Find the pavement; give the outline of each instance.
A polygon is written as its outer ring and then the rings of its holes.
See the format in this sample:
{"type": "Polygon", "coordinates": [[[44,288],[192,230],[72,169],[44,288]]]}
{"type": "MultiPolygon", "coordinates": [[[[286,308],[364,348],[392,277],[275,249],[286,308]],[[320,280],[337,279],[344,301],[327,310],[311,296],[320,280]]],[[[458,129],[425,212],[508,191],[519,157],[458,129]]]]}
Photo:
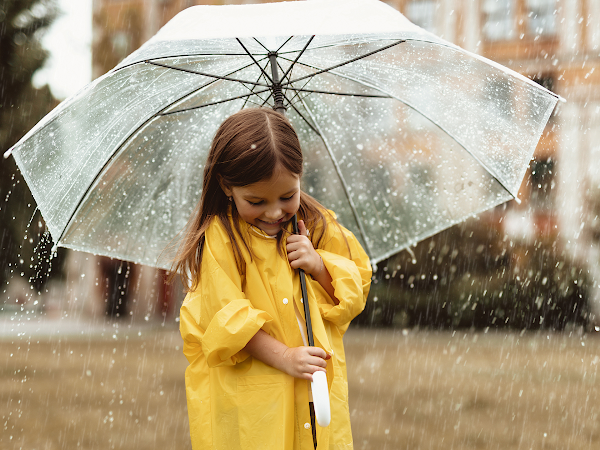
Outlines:
{"type": "Polygon", "coordinates": [[[67,315],[55,316],[49,316],[43,313],[30,311],[2,311],[0,315],[0,340],[21,339],[35,337],[42,337],[47,338],[65,336],[73,338],[79,336],[86,339],[91,337],[100,338],[113,338],[136,335],[140,336],[144,333],[151,332],[161,329],[177,329],[178,324],[173,317],[166,323],[157,319],[125,320],[111,319],[104,317],[95,318],[89,317],[71,317],[67,315]]]}

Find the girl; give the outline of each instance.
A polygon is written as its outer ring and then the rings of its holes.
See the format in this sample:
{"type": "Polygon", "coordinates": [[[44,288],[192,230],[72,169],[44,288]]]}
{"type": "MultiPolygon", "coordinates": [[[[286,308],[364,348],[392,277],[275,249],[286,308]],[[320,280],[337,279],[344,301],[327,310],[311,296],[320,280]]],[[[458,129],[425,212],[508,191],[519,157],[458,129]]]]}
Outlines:
{"type": "Polygon", "coordinates": [[[353,235],[338,224],[333,214],[300,189],[303,162],[298,136],[284,116],[268,109],[245,109],[231,116],[220,126],[213,141],[205,168],[201,199],[188,225],[174,265],[188,289],[180,314],[180,328],[184,343],[184,353],[190,364],[186,371],[186,389],[192,445],[194,449],[313,449],[313,433],[309,414],[310,382],[315,371],[326,371],[331,403],[330,427],[314,429],[319,448],[352,449],[352,441],[348,405],[347,380],[342,337],[350,322],[364,307],[370,284],[371,270],[368,258],[353,235]],[[306,273],[315,347],[307,347],[303,307],[297,270],[302,268],[306,273]],[[290,219],[298,212],[300,235],[291,234],[290,219]]]}

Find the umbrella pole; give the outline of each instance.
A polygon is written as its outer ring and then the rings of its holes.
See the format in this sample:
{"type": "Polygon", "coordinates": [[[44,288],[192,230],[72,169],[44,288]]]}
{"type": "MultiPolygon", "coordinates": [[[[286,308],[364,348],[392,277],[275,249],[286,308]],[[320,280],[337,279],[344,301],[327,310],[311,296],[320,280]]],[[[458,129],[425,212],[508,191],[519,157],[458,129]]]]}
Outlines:
{"type": "MultiPolygon", "coordinates": [[[[270,62],[273,86],[272,86],[275,103],[273,109],[277,112],[285,116],[286,109],[283,103],[283,97],[276,58],[278,53],[271,51],[268,55],[270,62]]],[[[300,269],[299,270],[301,289],[301,293],[303,301],[307,332],[307,337],[309,346],[314,346],[314,341],[309,308],[308,304],[306,282],[304,270],[300,269]]],[[[297,216],[295,213],[292,220],[294,234],[299,234],[297,216]]]]}
{"type": "MultiPolygon", "coordinates": [[[[299,269],[300,282],[303,307],[304,307],[308,345],[310,346],[314,346],[314,339],[312,330],[312,326],[308,301],[305,273],[303,269],[299,269]]],[[[317,448],[315,415],[313,402],[309,402],[309,408],[313,440],[314,448],[317,448]]],[[[295,213],[292,220],[294,234],[299,234],[297,216],[295,213]]]]}
{"type": "MultiPolygon", "coordinates": [[[[312,327],[310,315],[309,307],[307,299],[307,292],[305,274],[304,270],[299,269],[300,280],[302,299],[305,315],[306,320],[307,336],[309,346],[314,346],[314,340],[312,331],[312,327]]],[[[299,234],[297,218],[295,214],[292,219],[293,229],[295,234],[299,234]]]]}
{"type": "Polygon", "coordinates": [[[281,87],[281,83],[279,77],[277,62],[276,60],[277,54],[276,52],[269,52],[268,55],[270,63],[272,76],[272,86],[274,101],[274,106],[273,108],[275,111],[285,115],[286,109],[283,103],[283,95],[281,87]]]}
{"type": "MultiPolygon", "coordinates": [[[[275,103],[273,109],[285,116],[286,109],[283,103],[283,95],[281,89],[281,85],[279,77],[278,68],[276,60],[277,54],[276,52],[270,52],[268,55],[270,62],[273,86],[272,86],[275,103]]],[[[310,314],[307,297],[307,292],[305,274],[304,270],[299,269],[302,299],[304,308],[307,332],[307,337],[309,346],[314,346],[314,341],[310,314]]],[[[297,216],[295,213],[292,220],[294,234],[299,234],[297,216]]]]}
{"type": "MultiPolygon", "coordinates": [[[[268,56],[270,62],[273,86],[272,84],[274,101],[274,105],[273,109],[280,114],[285,115],[286,109],[283,103],[283,96],[276,58],[277,58],[277,52],[269,52],[268,56]]],[[[314,340],[307,293],[305,273],[303,269],[299,269],[300,282],[303,307],[304,307],[308,345],[314,347],[314,340]]],[[[314,449],[317,449],[316,428],[316,424],[314,406],[313,402],[309,402],[309,409],[314,449]]],[[[294,234],[299,234],[297,216],[295,213],[292,220],[294,234]]]]}

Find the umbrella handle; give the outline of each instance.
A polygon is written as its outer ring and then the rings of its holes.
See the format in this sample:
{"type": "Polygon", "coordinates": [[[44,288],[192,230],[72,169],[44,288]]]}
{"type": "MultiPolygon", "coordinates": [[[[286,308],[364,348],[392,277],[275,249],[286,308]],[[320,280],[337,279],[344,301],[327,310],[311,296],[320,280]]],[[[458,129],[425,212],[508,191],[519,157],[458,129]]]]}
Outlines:
{"type": "Polygon", "coordinates": [[[329,393],[328,388],[326,373],[322,371],[313,372],[313,380],[311,384],[315,414],[318,424],[322,427],[326,427],[329,425],[331,418],[329,393]]]}
{"type": "MultiPolygon", "coordinates": [[[[313,396],[313,401],[316,419],[318,423],[321,427],[326,427],[329,425],[331,416],[330,411],[330,403],[326,372],[318,371],[313,374],[313,380],[311,383],[311,388],[313,396]]],[[[300,280],[302,297],[306,321],[307,334],[307,338],[309,346],[314,346],[314,341],[307,294],[305,274],[303,270],[299,269],[300,280]]],[[[292,219],[293,229],[295,234],[299,234],[298,224],[296,214],[292,219]]],[[[313,429],[316,424],[312,423],[313,429]]]]}

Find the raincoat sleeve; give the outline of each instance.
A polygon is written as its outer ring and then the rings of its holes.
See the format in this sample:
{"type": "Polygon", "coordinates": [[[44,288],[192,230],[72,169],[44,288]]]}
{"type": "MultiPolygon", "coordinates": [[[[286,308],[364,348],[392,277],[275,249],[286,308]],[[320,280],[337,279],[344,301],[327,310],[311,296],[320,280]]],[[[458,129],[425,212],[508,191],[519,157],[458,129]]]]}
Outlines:
{"type": "MultiPolygon", "coordinates": [[[[351,320],[359,314],[364,309],[371,282],[372,271],[369,258],[354,235],[348,230],[341,226],[337,226],[333,220],[328,220],[327,230],[316,251],[322,257],[324,264],[331,276],[335,297],[340,301],[337,306],[318,282],[312,280],[312,286],[315,291],[322,317],[345,331],[351,320]]],[[[330,211],[331,216],[334,220],[336,215],[330,211]]]]}
{"type": "Polygon", "coordinates": [[[201,350],[209,367],[232,365],[243,361],[250,356],[243,348],[261,327],[268,332],[273,319],[267,312],[254,308],[242,291],[242,278],[237,269],[230,240],[218,219],[214,219],[212,224],[207,229],[198,287],[187,295],[182,306],[180,316],[180,329],[184,344],[184,353],[190,363],[196,359],[201,350]]]}

